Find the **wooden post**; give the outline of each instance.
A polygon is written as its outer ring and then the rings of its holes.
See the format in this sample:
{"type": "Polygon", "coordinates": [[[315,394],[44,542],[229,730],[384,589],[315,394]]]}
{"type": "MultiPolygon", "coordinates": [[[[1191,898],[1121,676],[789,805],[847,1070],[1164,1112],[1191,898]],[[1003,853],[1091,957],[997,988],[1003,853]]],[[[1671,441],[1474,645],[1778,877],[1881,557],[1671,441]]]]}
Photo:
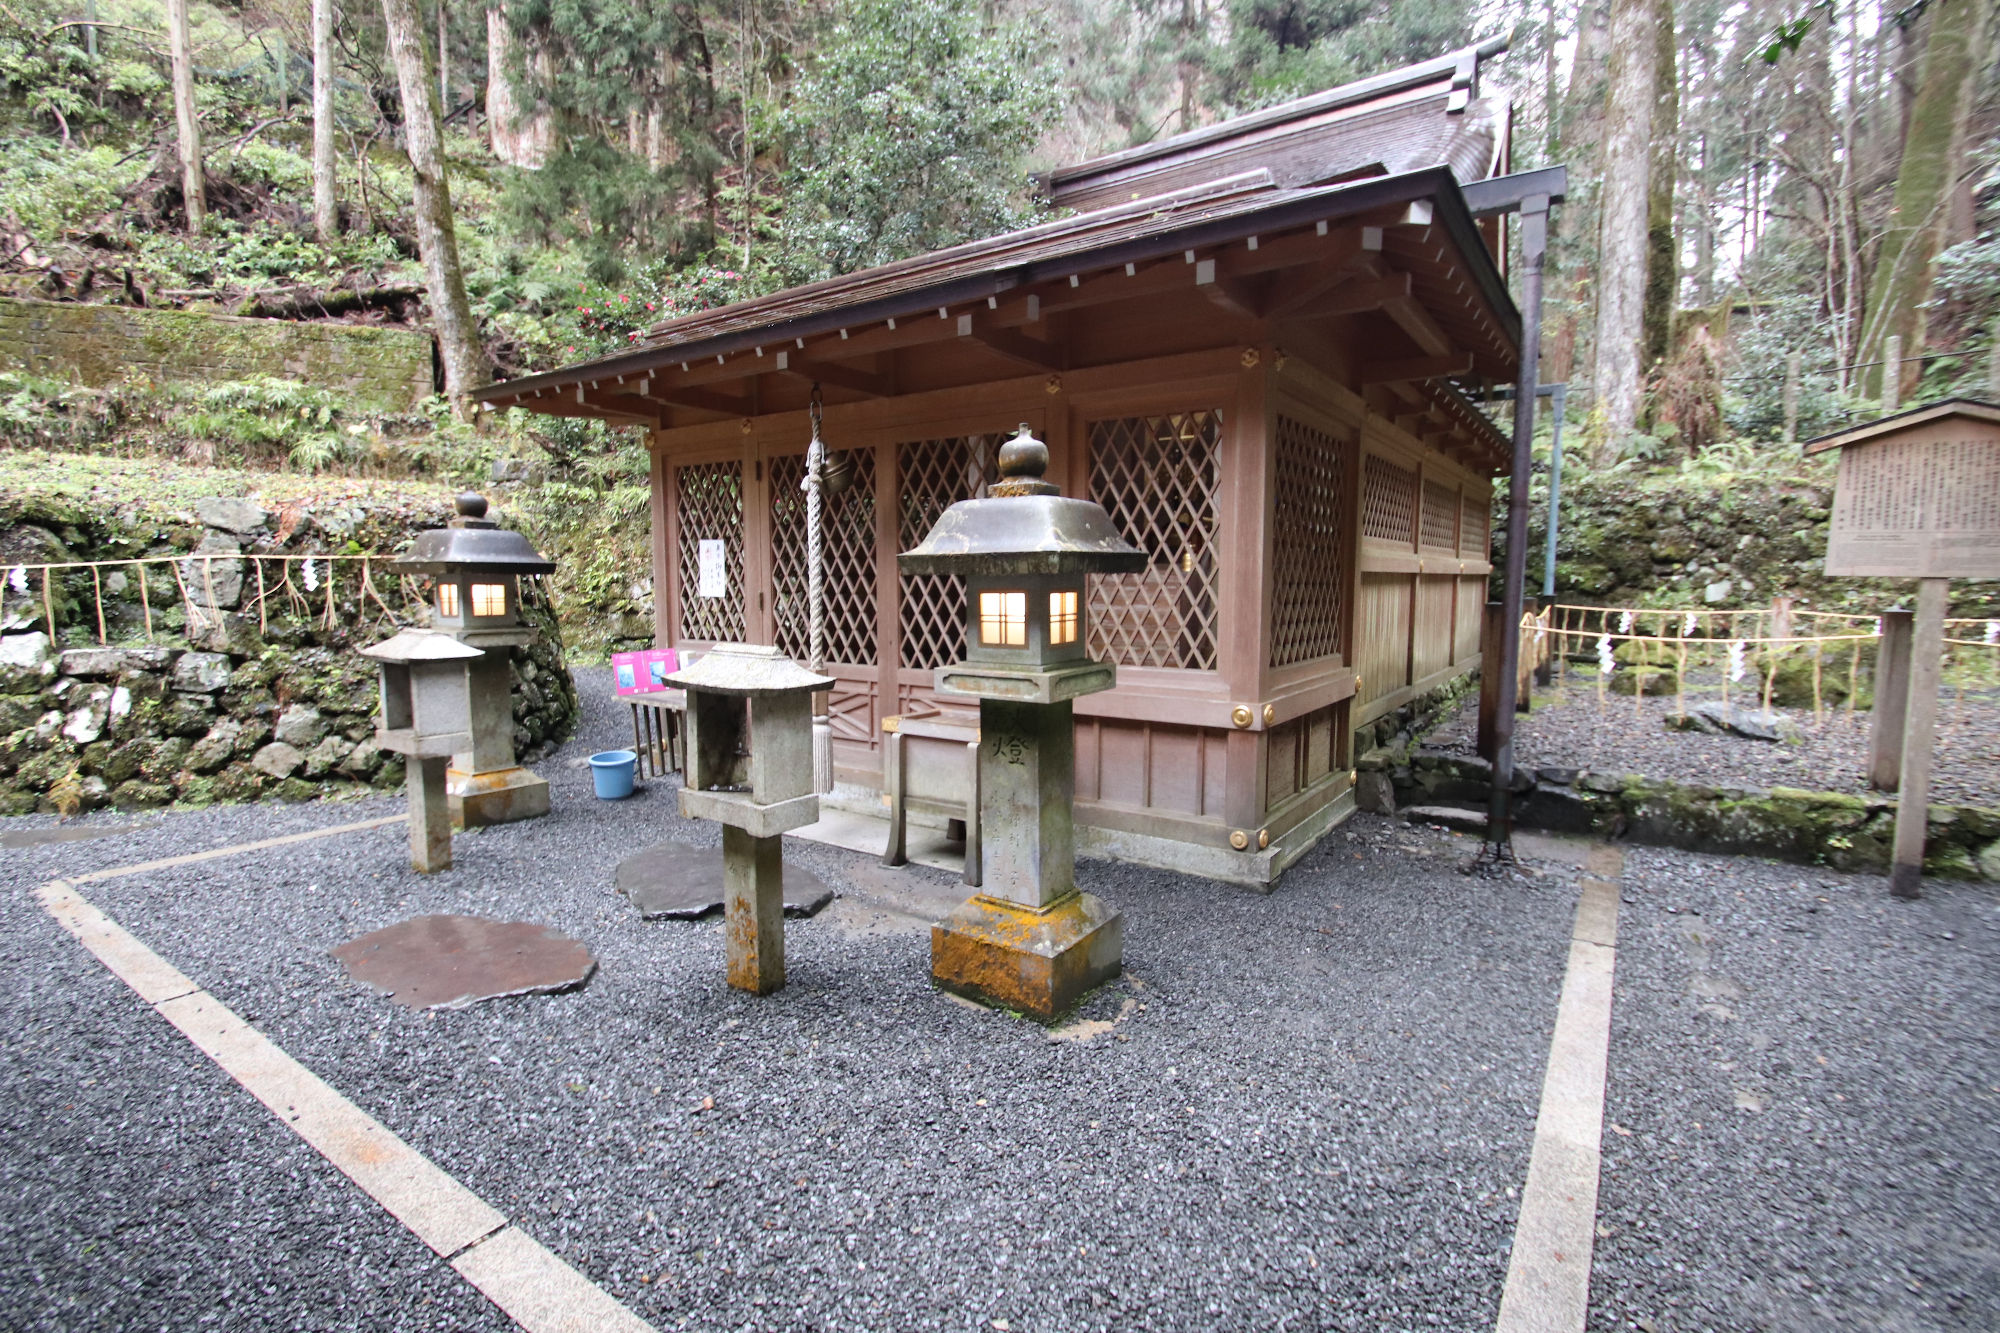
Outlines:
{"type": "Polygon", "coordinates": [[[1900,408],[1902,349],[1902,339],[1900,335],[1889,335],[1884,342],[1882,377],[1881,414],[1887,416],[1895,414],[1900,408]]]}
{"type": "Polygon", "coordinates": [[[1476,738],[1476,749],[1479,756],[1491,762],[1494,752],[1501,679],[1501,644],[1505,623],[1504,604],[1497,601],[1488,601],[1484,607],[1482,621],[1480,694],[1476,738]]]}
{"type": "Polygon", "coordinates": [[[1897,609],[1884,612],[1874,679],[1874,702],[1872,711],[1869,774],[1870,786],[1879,791],[1895,792],[1899,785],[1905,724],[1909,703],[1912,611],[1897,609]]]}
{"type": "Polygon", "coordinates": [[[1522,622],[1516,629],[1522,645],[1517,652],[1515,713],[1520,714],[1530,713],[1532,705],[1532,689],[1535,660],[1532,631],[1527,628],[1530,618],[1524,615],[1522,622]]]}
{"type": "Polygon", "coordinates": [[[1771,611],[1771,638],[1778,640],[1790,640],[1793,636],[1793,597],[1781,595],[1773,597],[1771,611]]]}
{"type": "Polygon", "coordinates": [[[1787,355],[1783,395],[1783,442],[1790,445],[1797,442],[1797,432],[1802,371],[1802,353],[1794,351],[1787,355]]]}
{"type": "Polygon", "coordinates": [[[1910,666],[1910,687],[1903,743],[1903,762],[1889,887],[1894,896],[1911,899],[1919,897],[1928,809],[1928,791],[1934,744],[1936,709],[1941,667],[1948,581],[1942,578],[1920,579],[1910,666]]]}

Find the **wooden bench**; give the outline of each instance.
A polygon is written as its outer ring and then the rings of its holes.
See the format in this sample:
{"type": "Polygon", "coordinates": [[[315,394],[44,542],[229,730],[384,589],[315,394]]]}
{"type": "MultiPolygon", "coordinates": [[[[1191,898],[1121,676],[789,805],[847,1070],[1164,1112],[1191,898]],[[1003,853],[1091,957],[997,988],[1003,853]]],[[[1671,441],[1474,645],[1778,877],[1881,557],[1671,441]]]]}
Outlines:
{"type": "Polygon", "coordinates": [[[885,800],[890,810],[890,832],[882,863],[887,866],[905,865],[907,817],[911,810],[947,819],[947,838],[962,838],[965,848],[964,883],[975,888],[981,885],[978,770],[979,714],[960,711],[917,716],[890,716],[881,720],[885,738],[885,800]]]}
{"type": "Polygon", "coordinates": [[[635,752],[638,757],[637,768],[640,776],[649,776],[660,777],[669,772],[683,772],[685,764],[685,690],[671,689],[621,696],[631,707],[635,752]]]}

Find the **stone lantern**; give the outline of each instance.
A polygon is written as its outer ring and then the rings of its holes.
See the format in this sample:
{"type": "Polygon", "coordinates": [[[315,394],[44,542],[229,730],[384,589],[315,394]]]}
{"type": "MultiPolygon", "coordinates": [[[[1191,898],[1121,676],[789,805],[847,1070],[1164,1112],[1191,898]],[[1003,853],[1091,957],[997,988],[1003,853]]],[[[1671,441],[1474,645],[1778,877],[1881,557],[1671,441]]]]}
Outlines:
{"type": "Polygon", "coordinates": [[[486,516],[487,500],[469,491],[456,499],[457,516],[445,528],[421,532],[409,552],[392,563],[399,572],[434,576],[433,626],[480,655],[470,668],[472,708],[469,745],[455,756],[447,776],[451,813],[463,827],[518,821],[549,812],[548,782],[515,762],[510,649],[534,641],[536,630],[521,620],[520,577],[551,572],[555,568],[520,533],[503,529],[486,516]]]}
{"type": "Polygon", "coordinates": [[[760,996],[781,989],[785,980],[781,834],[817,821],[820,803],[813,784],[811,695],[831,687],[832,679],[809,672],[773,647],[722,643],[666,680],[687,692],[686,770],[678,801],[683,815],[722,823],[728,983],[760,996]]]}
{"type": "Polygon", "coordinates": [[[1147,557],[1124,540],[1101,505],[1061,496],[1059,487],[1043,480],[1049,451],[1024,425],[999,453],[1000,478],[985,497],[951,505],[918,547],[898,557],[902,573],[963,575],[967,586],[966,660],[937,670],[939,691],[979,699],[981,736],[978,758],[981,892],[932,929],[933,976],[939,986],[1049,1019],[1122,968],[1122,918],[1074,883],[1073,803],[1075,779],[1073,698],[1114,687],[1115,667],[1086,657],[1086,575],[1140,571],[1147,557]]]}
{"type": "Polygon", "coordinates": [[[446,766],[452,756],[470,746],[473,714],[469,670],[483,654],[439,631],[408,629],[360,653],[379,664],[381,714],[376,740],[379,748],[407,756],[406,781],[409,805],[408,826],[412,867],[422,874],[450,869],[452,825],[447,793],[446,766]]]}

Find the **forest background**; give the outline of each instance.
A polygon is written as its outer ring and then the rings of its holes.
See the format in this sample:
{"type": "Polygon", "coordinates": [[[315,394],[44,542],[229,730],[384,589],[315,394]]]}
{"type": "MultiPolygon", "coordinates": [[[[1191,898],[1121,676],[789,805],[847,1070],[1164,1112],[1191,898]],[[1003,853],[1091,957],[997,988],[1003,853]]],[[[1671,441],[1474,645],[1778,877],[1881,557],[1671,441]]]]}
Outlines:
{"type": "Polygon", "coordinates": [[[472,387],[612,350],[661,319],[1026,224],[1044,215],[1030,173],[1202,125],[1501,34],[1512,40],[1483,76],[1515,101],[1515,170],[1565,162],[1573,184],[1557,218],[1542,379],[1567,382],[1576,504],[1646,486],[1700,493],[1824,484],[1795,441],[1900,400],[1985,392],[2000,380],[2000,9],[1992,0],[1850,3],[1762,0],[509,0],[483,7],[460,0],[0,0],[0,290],[39,297],[423,326],[438,334],[446,392],[416,416],[366,415],[314,385],[270,380],[180,388],[140,383],[92,389],[0,373],[0,438],[17,446],[138,454],[297,472],[483,482],[509,460],[532,460],[518,503],[550,532],[618,528],[617,540],[578,544],[607,588],[644,568],[645,453],[631,430],[466,410],[472,387]]]}

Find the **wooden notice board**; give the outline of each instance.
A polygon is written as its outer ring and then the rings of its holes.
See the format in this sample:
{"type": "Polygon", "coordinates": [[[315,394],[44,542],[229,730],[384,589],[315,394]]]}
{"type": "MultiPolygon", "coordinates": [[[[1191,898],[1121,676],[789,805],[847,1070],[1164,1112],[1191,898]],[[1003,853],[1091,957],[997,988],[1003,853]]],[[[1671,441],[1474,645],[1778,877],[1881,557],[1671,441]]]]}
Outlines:
{"type": "Polygon", "coordinates": [[[1928,406],[1810,442],[1808,453],[1841,449],[1825,570],[1828,575],[1912,578],[2000,578],[2000,407],[1963,399],[1928,406]]]}

